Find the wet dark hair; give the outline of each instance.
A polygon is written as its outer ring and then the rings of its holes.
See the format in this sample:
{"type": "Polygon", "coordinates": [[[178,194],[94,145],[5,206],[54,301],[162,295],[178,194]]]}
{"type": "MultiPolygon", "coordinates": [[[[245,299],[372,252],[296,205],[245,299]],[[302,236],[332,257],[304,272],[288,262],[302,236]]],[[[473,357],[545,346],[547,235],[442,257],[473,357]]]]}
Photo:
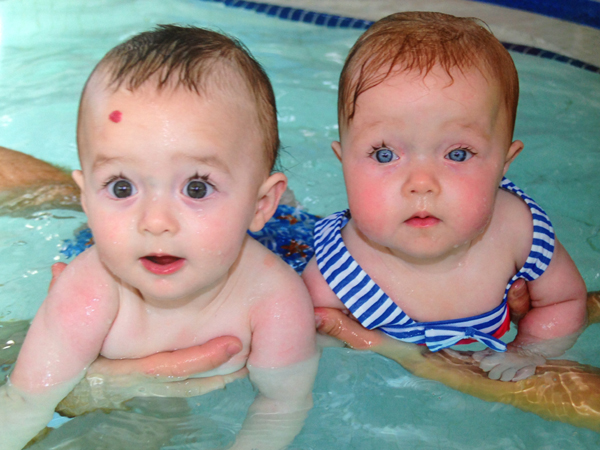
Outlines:
{"type": "Polygon", "coordinates": [[[175,87],[181,86],[200,95],[205,94],[208,87],[217,86],[227,91],[240,91],[240,78],[245,82],[243,86],[255,101],[258,122],[263,136],[269,170],[273,170],[280,144],[278,130],[275,98],[271,83],[263,68],[240,41],[230,36],[210,30],[191,26],[160,25],[153,30],[138,34],[110,50],[98,64],[90,77],[99,71],[107,73],[109,77],[109,86],[117,89],[123,86],[132,91],[137,89],[150,80],[155,80],[158,91],[168,86],[175,87]],[[232,71],[240,76],[232,80],[230,75],[232,71]]]}
{"type": "Polygon", "coordinates": [[[503,99],[507,109],[511,136],[514,129],[519,92],[519,85],[517,72],[511,56],[501,43],[480,20],[472,18],[464,18],[436,12],[403,12],[390,15],[376,22],[360,37],[350,51],[340,76],[338,104],[338,116],[340,128],[346,126],[354,117],[357,97],[367,90],[378,85],[388,77],[397,73],[417,70],[425,77],[435,65],[441,66],[452,79],[452,70],[457,69],[461,71],[476,68],[490,81],[497,82],[504,95],[503,99]]]}

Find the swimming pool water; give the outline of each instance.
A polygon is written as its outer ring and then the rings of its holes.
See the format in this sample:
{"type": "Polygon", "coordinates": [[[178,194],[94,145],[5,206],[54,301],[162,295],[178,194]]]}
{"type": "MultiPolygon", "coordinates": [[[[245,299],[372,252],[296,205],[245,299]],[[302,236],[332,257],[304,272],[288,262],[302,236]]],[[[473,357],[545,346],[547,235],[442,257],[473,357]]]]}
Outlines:
{"type": "MultiPolygon", "coordinates": [[[[336,112],[337,80],[345,55],[361,31],[325,28],[275,19],[196,0],[145,1],[7,0],[0,2],[0,144],[70,168],[77,168],[75,137],[76,110],[81,87],[92,68],[108,49],[127,37],[163,22],[207,26],[233,34],[245,42],[272,78],[277,98],[283,149],[280,162],[299,201],[311,212],[322,215],[346,207],[342,173],[329,143],[337,137],[336,112]]],[[[487,403],[455,392],[437,383],[413,377],[395,363],[375,355],[328,348],[322,361],[315,391],[315,406],[292,448],[317,449],[475,448],[480,449],[543,448],[547,449],[598,448],[600,435],[587,430],[547,421],[505,405],[487,403]]],[[[600,290],[600,148],[600,76],[565,64],[513,53],[521,78],[521,97],[515,137],[525,142],[525,150],[510,169],[509,177],[546,208],[561,239],[582,272],[589,289],[600,290]]],[[[247,380],[189,402],[136,400],[134,412],[97,413],[69,422],[33,448],[172,448],[183,449],[198,441],[193,448],[220,448],[232,439],[254,394],[247,380]]],[[[82,213],[55,210],[24,217],[0,217],[0,320],[31,318],[43,299],[49,278],[49,266],[57,257],[61,242],[86,220],[82,213]]],[[[567,356],[600,367],[600,331],[597,325],[587,330],[567,356]]]]}

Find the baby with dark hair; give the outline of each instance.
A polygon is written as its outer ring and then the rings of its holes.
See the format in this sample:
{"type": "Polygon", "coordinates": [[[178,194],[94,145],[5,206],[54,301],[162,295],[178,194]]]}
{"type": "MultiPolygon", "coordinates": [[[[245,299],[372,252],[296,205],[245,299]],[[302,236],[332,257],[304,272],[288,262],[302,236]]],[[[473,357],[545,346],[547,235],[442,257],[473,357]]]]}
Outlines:
{"type": "Polygon", "coordinates": [[[318,363],[312,302],[301,280],[289,266],[249,236],[247,232],[260,230],[273,214],[288,182],[284,174],[272,171],[279,145],[275,103],[272,87],[264,71],[239,42],[219,33],[191,27],[164,26],[134,37],[110,51],[94,69],[84,89],[79,110],[77,137],[81,169],[73,172],[96,244],[76,258],[56,282],[34,318],[9,382],[0,391],[2,449],[20,449],[48,423],[58,402],[82,379],[88,366],[100,355],[113,359],[133,359],[201,344],[219,336],[237,336],[244,349],[214,371],[198,376],[233,373],[247,365],[251,381],[259,391],[233,447],[237,449],[280,449],[290,443],[301,428],[312,402],[311,391],[318,363]]]}

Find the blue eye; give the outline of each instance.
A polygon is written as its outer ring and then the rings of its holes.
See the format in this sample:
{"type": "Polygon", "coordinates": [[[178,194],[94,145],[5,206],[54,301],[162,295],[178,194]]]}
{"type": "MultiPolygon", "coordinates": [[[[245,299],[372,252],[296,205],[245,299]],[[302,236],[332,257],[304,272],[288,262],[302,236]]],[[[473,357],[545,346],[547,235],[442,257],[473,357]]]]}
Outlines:
{"type": "Polygon", "coordinates": [[[385,148],[384,148],[377,150],[373,155],[376,160],[380,163],[388,163],[398,158],[394,153],[394,152],[389,149],[385,148]]]}
{"type": "Polygon", "coordinates": [[[456,162],[463,162],[471,158],[474,155],[469,150],[463,149],[456,149],[448,153],[445,158],[456,162]]]}
{"type": "Polygon", "coordinates": [[[129,181],[125,179],[116,179],[108,184],[107,186],[109,194],[114,197],[120,199],[126,198],[136,194],[137,190],[133,184],[129,181]]]}
{"type": "Polygon", "coordinates": [[[214,190],[213,186],[209,183],[205,181],[197,179],[191,179],[186,185],[183,190],[184,194],[185,195],[193,199],[200,199],[205,197],[211,194],[214,190]]]}

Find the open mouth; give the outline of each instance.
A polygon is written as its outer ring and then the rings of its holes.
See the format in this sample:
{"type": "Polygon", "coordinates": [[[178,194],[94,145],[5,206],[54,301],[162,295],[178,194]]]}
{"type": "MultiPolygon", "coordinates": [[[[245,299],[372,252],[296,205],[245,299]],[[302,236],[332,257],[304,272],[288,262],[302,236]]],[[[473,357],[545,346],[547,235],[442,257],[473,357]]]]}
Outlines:
{"type": "Polygon", "coordinates": [[[170,255],[150,255],[140,258],[142,264],[149,272],[159,275],[166,275],[174,273],[183,267],[185,259],[170,255]]]}
{"type": "Polygon", "coordinates": [[[431,227],[439,223],[440,219],[426,213],[419,213],[406,220],[405,223],[410,226],[417,228],[424,228],[431,227]]]}

